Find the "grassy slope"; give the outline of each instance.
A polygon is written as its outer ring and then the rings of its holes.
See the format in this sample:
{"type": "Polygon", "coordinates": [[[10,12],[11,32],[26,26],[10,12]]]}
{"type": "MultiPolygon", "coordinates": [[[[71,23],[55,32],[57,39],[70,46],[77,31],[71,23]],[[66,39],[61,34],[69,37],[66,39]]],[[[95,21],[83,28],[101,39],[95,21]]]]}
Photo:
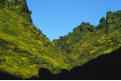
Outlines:
{"type": "MultiPolygon", "coordinates": [[[[82,39],[77,42],[73,43],[71,41],[71,46],[69,47],[66,47],[66,46],[64,47],[68,49],[64,49],[64,50],[60,48],[61,51],[65,51],[62,53],[67,57],[66,61],[73,67],[75,66],[82,65],[90,60],[95,58],[99,56],[100,55],[105,54],[109,54],[113,51],[119,48],[120,46],[121,48],[121,34],[120,30],[115,30],[115,31],[108,34],[101,34],[101,31],[98,31],[93,33],[89,33],[81,37],[82,39]],[[69,51],[68,53],[68,50],[71,50],[71,52],[69,51]]],[[[69,46],[69,44],[71,40],[67,40],[66,43],[67,45],[68,42],[68,45],[67,46],[69,46]]],[[[60,44],[60,39],[59,42],[60,44]]]]}
{"type": "MultiPolygon", "coordinates": [[[[92,26],[88,23],[83,23],[79,26],[72,31],[74,32],[67,34],[69,35],[64,36],[59,39],[54,41],[54,42],[56,46],[59,50],[59,51],[63,51],[63,54],[67,57],[66,62],[71,63],[69,64],[73,67],[79,65],[81,65],[89,61],[90,60],[95,58],[99,56],[100,55],[104,54],[108,54],[113,51],[117,49],[121,46],[121,18],[120,14],[121,16],[121,11],[116,11],[118,12],[114,12],[113,15],[110,20],[111,22],[111,24],[109,24],[108,29],[108,31],[110,32],[106,33],[106,27],[102,26],[104,27],[100,28],[101,27],[101,23],[99,26],[95,27],[92,26]],[[90,32],[89,29],[90,29],[94,30],[90,32]],[[112,26],[114,26],[113,30],[112,27],[112,26]]],[[[104,25],[104,22],[100,22],[103,23],[104,25]]],[[[108,17],[107,20],[108,22],[108,17]]]]}
{"type": "Polygon", "coordinates": [[[32,23],[27,20],[20,14],[17,13],[21,13],[15,9],[17,9],[17,7],[15,8],[11,8],[15,10],[11,10],[10,8],[6,8],[0,9],[0,70],[16,75],[22,78],[28,78],[30,77],[38,74],[38,69],[43,67],[45,68],[49,68],[51,71],[56,72],[58,69],[63,68],[68,68],[68,65],[63,62],[63,58],[62,55],[56,54],[55,50],[52,43],[41,33],[41,31],[36,28],[32,23]]]}

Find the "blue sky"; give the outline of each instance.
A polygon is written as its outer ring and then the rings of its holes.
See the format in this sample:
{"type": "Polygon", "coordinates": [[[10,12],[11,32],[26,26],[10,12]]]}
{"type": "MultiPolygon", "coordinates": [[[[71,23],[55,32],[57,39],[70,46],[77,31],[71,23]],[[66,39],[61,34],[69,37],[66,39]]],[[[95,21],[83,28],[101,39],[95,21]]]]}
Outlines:
{"type": "Polygon", "coordinates": [[[80,22],[89,22],[93,25],[98,25],[99,23],[100,18],[104,16],[104,17],[106,16],[106,12],[110,10],[113,11],[121,10],[121,0],[27,0],[28,6],[31,11],[32,11],[32,15],[31,15],[34,25],[42,31],[50,40],[57,39],[60,37],[58,36],[63,36],[68,34],[68,32],[72,32],[73,28],[76,27],[82,23],[80,22]]]}

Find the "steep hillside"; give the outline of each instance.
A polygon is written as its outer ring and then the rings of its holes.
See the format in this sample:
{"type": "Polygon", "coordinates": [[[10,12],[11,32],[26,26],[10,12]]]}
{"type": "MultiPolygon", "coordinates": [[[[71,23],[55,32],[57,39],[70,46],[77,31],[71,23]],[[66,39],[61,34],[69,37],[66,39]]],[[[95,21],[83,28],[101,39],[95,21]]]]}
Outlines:
{"type": "Polygon", "coordinates": [[[87,62],[91,59],[93,59],[100,55],[109,53],[115,50],[121,46],[121,11],[113,12],[109,11],[107,14],[106,18],[101,18],[100,23],[99,25],[95,27],[86,22],[82,22],[82,24],[75,28],[74,28],[73,32],[72,32],[65,36],[61,37],[59,38],[61,39],[54,40],[54,42],[56,46],[59,50],[59,51],[63,51],[63,55],[64,55],[68,58],[65,60],[73,66],[81,65],[87,62]]]}
{"type": "Polygon", "coordinates": [[[59,68],[68,68],[68,64],[63,63],[63,59],[62,55],[57,54],[52,43],[46,38],[46,36],[41,33],[41,31],[36,28],[32,23],[30,16],[30,12],[27,7],[26,5],[24,8],[25,2],[26,4],[25,0],[0,0],[0,22],[0,71],[6,72],[20,77],[21,78],[28,78],[34,75],[37,75],[38,73],[38,69],[43,67],[46,68],[50,69],[53,73],[55,73],[61,69],[59,68]],[[6,4],[3,4],[4,3],[6,4]]]}

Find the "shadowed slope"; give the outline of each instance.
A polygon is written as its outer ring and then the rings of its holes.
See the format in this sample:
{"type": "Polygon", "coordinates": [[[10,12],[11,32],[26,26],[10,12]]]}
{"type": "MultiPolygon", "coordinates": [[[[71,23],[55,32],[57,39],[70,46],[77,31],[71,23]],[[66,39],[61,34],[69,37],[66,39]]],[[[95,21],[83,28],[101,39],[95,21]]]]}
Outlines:
{"type": "Polygon", "coordinates": [[[17,77],[4,72],[0,72],[0,80],[19,80],[21,79],[17,77]]]}
{"type": "Polygon", "coordinates": [[[112,53],[104,55],[102,55],[97,58],[90,61],[82,66],[76,67],[71,70],[72,71],[62,70],[62,72],[60,74],[52,75],[49,70],[45,69],[40,69],[39,74],[39,78],[34,77],[33,79],[37,79],[40,80],[38,79],[42,80],[40,79],[44,80],[42,79],[49,80],[47,79],[63,80],[116,80],[121,79],[121,48],[120,48],[117,50],[112,52],[112,53]]]}
{"type": "Polygon", "coordinates": [[[114,79],[118,80],[116,79],[121,79],[121,48],[117,50],[112,52],[111,54],[102,55],[95,59],[90,61],[82,66],[83,67],[76,67],[71,70],[67,76],[70,76],[67,78],[64,79],[92,79],[90,80],[94,79],[98,79],[100,80],[107,79],[112,80],[112,79],[116,80],[114,79]]]}

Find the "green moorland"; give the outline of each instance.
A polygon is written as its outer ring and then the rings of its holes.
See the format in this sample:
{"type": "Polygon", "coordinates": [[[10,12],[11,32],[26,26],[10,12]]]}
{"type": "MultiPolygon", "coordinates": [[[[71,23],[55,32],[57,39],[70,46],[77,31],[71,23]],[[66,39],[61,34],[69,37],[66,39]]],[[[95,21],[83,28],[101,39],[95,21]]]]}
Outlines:
{"type": "Polygon", "coordinates": [[[73,30],[73,32],[72,32],[67,35],[55,40],[52,42],[38,29],[33,25],[30,15],[31,15],[31,11],[28,8],[26,4],[26,0],[0,0],[0,71],[10,73],[8,74],[16,75],[17,77],[25,79],[25,78],[29,78],[32,76],[37,76],[38,72],[38,69],[43,68],[47,68],[53,73],[57,73],[61,71],[61,69],[65,69],[69,70],[75,66],[82,65],[90,60],[95,58],[103,54],[109,54],[113,51],[117,49],[121,46],[121,11],[113,12],[109,11],[106,18],[101,18],[100,23],[99,25],[95,27],[86,22],[84,22],[73,30]]]}

